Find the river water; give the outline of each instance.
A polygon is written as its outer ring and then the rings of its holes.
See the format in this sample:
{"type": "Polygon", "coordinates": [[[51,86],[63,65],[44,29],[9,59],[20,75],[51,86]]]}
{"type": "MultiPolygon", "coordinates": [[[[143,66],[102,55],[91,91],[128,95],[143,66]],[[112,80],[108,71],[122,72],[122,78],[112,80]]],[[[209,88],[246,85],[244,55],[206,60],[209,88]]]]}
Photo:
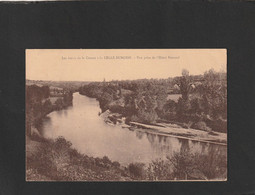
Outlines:
{"type": "Polygon", "coordinates": [[[193,152],[197,152],[208,153],[217,151],[222,153],[226,152],[226,148],[227,147],[213,144],[207,144],[183,139],[179,139],[167,136],[155,135],[137,130],[132,131],[126,128],[123,128],[119,125],[110,125],[105,123],[103,118],[97,114],[101,111],[97,99],[87,97],[79,94],[80,93],[73,93],[73,105],[64,110],[56,111],[49,114],[42,122],[40,130],[43,136],[47,138],[56,138],[62,135],[67,140],[71,142],[78,151],[89,156],[98,157],[108,156],[113,161],[117,161],[124,165],[133,162],[142,162],[146,164],[151,162],[151,161],[159,158],[164,159],[168,156],[171,156],[175,151],[178,152],[185,149],[189,149],[193,152]]]}

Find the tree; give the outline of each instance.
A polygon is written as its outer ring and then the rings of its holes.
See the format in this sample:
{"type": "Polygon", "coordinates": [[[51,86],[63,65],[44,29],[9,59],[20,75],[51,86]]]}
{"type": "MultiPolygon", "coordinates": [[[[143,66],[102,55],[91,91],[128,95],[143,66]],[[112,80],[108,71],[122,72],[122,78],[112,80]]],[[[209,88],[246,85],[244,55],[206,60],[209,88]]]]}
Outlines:
{"type": "Polygon", "coordinates": [[[180,79],[180,83],[179,85],[182,96],[182,98],[184,101],[188,100],[189,93],[190,89],[189,76],[189,71],[185,69],[183,69],[182,72],[182,77],[180,79]]]}
{"type": "Polygon", "coordinates": [[[203,84],[203,95],[204,105],[206,105],[207,113],[214,117],[214,118],[218,118],[220,116],[224,116],[224,118],[226,118],[227,108],[227,87],[225,82],[221,80],[221,76],[220,73],[215,72],[212,68],[210,70],[204,73],[204,80],[205,80],[203,84]]]}
{"type": "Polygon", "coordinates": [[[156,93],[157,109],[158,111],[162,111],[165,104],[166,104],[167,100],[167,95],[166,91],[164,87],[160,87],[156,93]]]}
{"type": "Polygon", "coordinates": [[[58,109],[62,109],[63,105],[63,101],[62,98],[58,98],[55,102],[55,104],[57,108],[58,109]]]}
{"type": "Polygon", "coordinates": [[[137,115],[139,120],[138,122],[147,123],[152,123],[156,122],[156,121],[158,117],[157,113],[153,110],[147,111],[143,110],[139,110],[137,115]]]}
{"type": "Polygon", "coordinates": [[[182,76],[184,77],[188,77],[189,75],[189,71],[187,69],[183,69],[182,72],[182,76]]]}
{"type": "Polygon", "coordinates": [[[102,110],[102,112],[106,111],[108,108],[108,104],[112,102],[113,100],[113,96],[107,92],[104,92],[100,98],[99,101],[100,99],[100,107],[102,110]]]}
{"type": "Polygon", "coordinates": [[[50,91],[49,86],[42,86],[41,89],[42,97],[44,98],[48,98],[50,94],[50,91]]]}
{"type": "Polygon", "coordinates": [[[42,109],[43,107],[43,111],[45,114],[50,112],[52,109],[52,104],[50,100],[48,98],[43,104],[42,109]]]}

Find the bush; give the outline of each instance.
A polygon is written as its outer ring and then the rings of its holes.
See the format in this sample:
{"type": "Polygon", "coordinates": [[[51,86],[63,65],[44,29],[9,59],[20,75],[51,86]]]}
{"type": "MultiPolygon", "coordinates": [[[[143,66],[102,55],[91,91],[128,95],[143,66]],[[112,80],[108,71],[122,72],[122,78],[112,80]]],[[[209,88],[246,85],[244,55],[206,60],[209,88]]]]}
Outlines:
{"type": "Polygon", "coordinates": [[[55,102],[55,106],[57,110],[61,110],[64,106],[63,99],[62,98],[58,98],[55,102]]]}
{"type": "Polygon", "coordinates": [[[130,165],[129,163],[128,170],[132,177],[136,178],[137,179],[143,179],[147,176],[146,175],[144,168],[145,164],[141,163],[131,163],[130,165]]]}
{"type": "Polygon", "coordinates": [[[181,124],[182,127],[186,129],[189,129],[191,127],[193,123],[190,121],[187,123],[185,123],[181,124]]]}
{"type": "Polygon", "coordinates": [[[201,121],[196,123],[195,123],[191,126],[192,128],[201,130],[206,131],[211,131],[211,128],[207,126],[205,122],[201,121]]]}
{"type": "Polygon", "coordinates": [[[213,179],[225,179],[226,177],[227,165],[227,159],[225,154],[220,153],[220,150],[212,149],[214,150],[210,150],[208,154],[195,153],[193,154],[188,149],[178,153],[174,153],[172,157],[168,157],[168,159],[173,166],[173,174],[174,178],[182,180],[191,179],[200,179],[204,180],[213,179]]]}
{"type": "Polygon", "coordinates": [[[147,123],[152,123],[157,122],[155,121],[159,118],[158,117],[156,112],[152,110],[153,111],[148,112],[144,111],[139,111],[138,114],[138,118],[142,121],[140,122],[147,123]]]}
{"type": "Polygon", "coordinates": [[[172,170],[171,165],[168,161],[160,160],[156,159],[158,160],[152,161],[153,162],[149,164],[147,171],[148,179],[153,180],[172,180],[173,178],[172,170]]]}
{"type": "Polygon", "coordinates": [[[202,110],[201,101],[200,99],[196,98],[195,98],[190,101],[191,107],[191,112],[195,114],[200,114],[202,110]]]}
{"type": "Polygon", "coordinates": [[[208,127],[209,125],[212,129],[213,130],[219,132],[227,133],[227,120],[217,119],[218,120],[209,121],[208,119],[208,127]]]}
{"type": "Polygon", "coordinates": [[[102,159],[102,162],[105,164],[111,164],[112,163],[110,159],[106,156],[105,155],[102,159]]]}
{"type": "Polygon", "coordinates": [[[183,98],[179,98],[178,101],[177,105],[176,106],[176,113],[179,118],[182,119],[188,116],[186,115],[189,114],[191,105],[190,104],[189,100],[184,100],[183,98]]]}
{"type": "Polygon", "coordinates": [[[119,168],[120,167],[120,163],[116,161],[112,162],[112,165],[115,167],[119,168]]]}
{"type": "Polygon", "coordinates": [[[178,153],[176,152],[175,151],[172,157],[167,157],[173,167],[173,176],[175,179],[182,180],[186,180],[188,179],[188,175],[192,172],[193,166],[193,162],[192,164],[193,158],[193,157],[189,150],[185,150],[178,153]]]}
{"type": "Polygon", "coordinates": [[[130,119],[131,121],[135,122],[146,123],[148,124],[156,122],[156,121],[158,118],[157,113],[154,111],[147,112],[143,110],[139,110],[137,115],[132,115],[130,119]]]}
{"type": "Polygon", "coordinates": [[[112,168],[112,163],[110,159],[106,156],[102,157],[104,158],[97,158],[99,157],[95,158],[95,164],[96,166],[109,169],[111,166],[112,168]]]}
{"type": "Polygon", "coordinates": [[[196,168],[203,174],[206,179],[226,179],[227,165],[227,158],[225,154],[219,154],[219,152],[217,151],[212,151],[211,150],[210,155],[200,154],[197,153],[193,155],[194,160],[194,164],[196,164],[196,168]]]}
{"type": "Polygon", "coordinates": [[[131,122],[140,122],[140,120],[136,115],[132,115],[129,119],[128,117],[126,121],[131,122]]]}
{"type": "Polygon", "coordinates": [[[74,150],[70,148],[72,144],[68,141],[67,141],[62,137],[60,137],[53,141],[51,140],[47,142],[45,142],[43,146],[39,148],[38,152],[34,155],[31,158],[27,159],[27,165],[30,167],[35,167],[39,174],[42,174],[49,177],[53,179],[60,180],[66,179],[63,174],[65,173],[61,170],[65,169],[69,165],[71,161],[71,157],[70,152],[72,152],[74,156],[74,150]]]}
{"type": "Polygon", "coordinates": [[[82,155],[75,149],[70,148],[70,152],[69,152],[71,160],[73,161],[77,161],[75,160],[82,158],[82,155]]]}
{"type": "Polygon", "coordinates": [[[123,114],[124,112],[124,108],[122,106],[118,105],[111,105],[110,107],[109,105],[109,110],[114,113],[116,113],[123,114]]]}

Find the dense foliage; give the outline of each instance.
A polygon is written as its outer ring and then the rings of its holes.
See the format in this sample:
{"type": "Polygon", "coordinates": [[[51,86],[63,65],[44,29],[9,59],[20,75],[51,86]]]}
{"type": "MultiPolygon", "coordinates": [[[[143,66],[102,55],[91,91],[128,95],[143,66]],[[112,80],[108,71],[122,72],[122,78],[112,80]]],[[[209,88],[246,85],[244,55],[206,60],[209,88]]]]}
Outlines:
{"type": "Polygon", "coordinates": [[[68,106],[72,104],[72,92],[68,91],[64,91],[62,95],[59,97],[53,97],[57,99],[53,103],[51,100],[52,98],[50,94],[50,90],[49,86],[42,86],[42,87],[35,85],[27,85],[26,88],[26,127],[27,135],[31,135],[31,126],[36,126],[39,121],[45,116],[54,110],[59,110],[68,106]]]}
{"type": "Polygon", "coordinates": [[[227,132],[227,92],[226,73],[219,73],[211,69],[202,75],[190,76],[188,70],[183,70],[181,77],[178,77],[166,79],[147,79],[128,81],[95,82],[85,85],[79,89],[80,93],[99,100],[102,113],[108,109],[113,112],[118,112],[127,118],[126,122],[132,121],[146,123],[154,123],[161,120],[172,122],[181,123],[183,127],[189,127],[208,131],[213,130],[223,132],[227,132]],[[181,97],[176,101],[175,101],[167,97],[171,94],[181,94],[181,97]]]}

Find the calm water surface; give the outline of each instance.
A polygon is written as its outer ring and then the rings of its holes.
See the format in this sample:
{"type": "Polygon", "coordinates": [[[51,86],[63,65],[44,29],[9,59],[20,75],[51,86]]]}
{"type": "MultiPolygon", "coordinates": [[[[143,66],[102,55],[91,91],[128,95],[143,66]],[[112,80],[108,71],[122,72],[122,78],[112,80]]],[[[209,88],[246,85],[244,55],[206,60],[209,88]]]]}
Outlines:
{"type": "Polygon", "coordinates": [[[93,98],[89,98],[78,93],[73,93],[73,106],[68,107],[66,110],[56,111],[49,114],[48,117],[43,120],[41,131],[44,137],[51,138],[55,138],[62,136],[72,143],[74,148],[75,148],[80,152],[95,157],[99,157],[108,156],[113,161],[118,161],[124,165],[133,162],[139,162],[148,163],[158,158],[164,159],[167,156],[171,156],[175,150],[177,153],[178,151],[189,148],[192,152],[199,152],[206,153],[214,151],[222,152],[226,152],[226,147],[212,144],[208,144],[170,137],[155,135],[138,131],[137,130],[133,131],[122,127],[118,125],[113,126],[105,123],[102,117],[97,114],[100,112],[99,102],[93,98]]]}

